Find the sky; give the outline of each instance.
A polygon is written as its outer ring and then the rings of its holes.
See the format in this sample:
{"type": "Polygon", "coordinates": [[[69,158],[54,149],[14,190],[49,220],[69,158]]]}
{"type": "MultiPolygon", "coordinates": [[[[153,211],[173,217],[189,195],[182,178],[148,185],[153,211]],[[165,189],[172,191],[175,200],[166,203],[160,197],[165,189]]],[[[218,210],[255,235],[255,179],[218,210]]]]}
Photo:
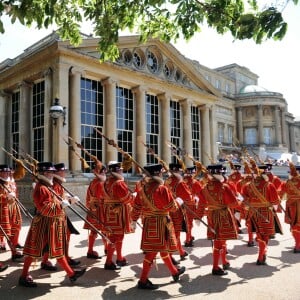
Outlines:
{"type": "MultiPolygon", "coordinates": [[[[288,104],[288,111],[296,117],[300,118],[299,99],[300,78],[299,74],[300,68],[300,3],[296,6],[289,2],[283,13],[284,18],[288,24],[288,30],[286,35],[282,41],[277,41],[269,40],[257,45],[253,40],[233,41],[231,34],[219,35],[213,30],[203,27],[201,32],[197,34],[188,42],[180,40],[174,45],[183,55],[190,59],[196,60],[201,64],[210,68],[215,68],[235,63],[245,67],[259,76],[257,84],[273,92],[282,93],[288,104]]],[[[8,58],[14,58],[19,55],[27,48],[44,37],[49,34],[53,30],[37,30],[33,28],[28,28],[17,24],[11,25],[8,19],[2,18],[5,23],[5,33],[0,35],[0,62],[8,58]]],[[[82,32],[87,34],[91,33],[88,28],[83,27],[82,32]]]]}

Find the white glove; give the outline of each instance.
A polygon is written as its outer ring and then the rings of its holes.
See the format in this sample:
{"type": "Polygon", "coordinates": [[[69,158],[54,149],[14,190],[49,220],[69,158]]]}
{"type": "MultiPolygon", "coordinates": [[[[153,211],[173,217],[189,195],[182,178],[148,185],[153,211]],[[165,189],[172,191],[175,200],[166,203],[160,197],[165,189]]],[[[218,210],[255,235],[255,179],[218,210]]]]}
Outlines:
{"type": "Polygon", "coordinates": [[[131,225],[130,225],[132,230],[135,231],[136,229],[136,221],[131,221],[131,225]]]}
{"type": "Polygon", "coordinates": [[[61,201],[62,208],[66,208],[66,207],[70,206],[70,204],[68,200],[65,199],[61,201]]]}
{"type": "Polygon", "coordinates": [[[240,212],[235,212],[234,215],[237,220],[240,220],[240,216],[241,216],[240,212]]]}
{"type": "Polygon", "coordinates": [[[16,196],[15,192],[11,192],[7,194],[8,201],[9,200],[13,200],[16,196]]]}
{"type": "Polygon", "coordinates": [[[239,193],[237,195],[237,199],[240,201],[244,201],[244,197],[239,193]]]}
{"type": "Polygon", "coordinates": [[[273,205],[274,210],[277,211],[278,209],[278,205],[273,205]]]}
{"type": "Polygon", "coordinates": [[[196,225],[199,226],[200,226],[200,222],[201,224],[200,219],[196,219],[194,220],[196,225]]]}
{"type": "Polygon", "coordinates": [[[132,195],[134,198],[137,196],[137,192],[133,192],[132,195]]]}
{"type": "Polygon", "coordinates": [[[198,196],[194,196],[194,199],[197,205],[199,202],[199,197],[198,196]]]}
{"type": "Polygon", "coordinates": [[[182,206],[184,202],[180,197],[178,197],[175,199],[179,206],[182,206]]]}
{"type": "Polygon", "coordinates": [[[70,197],[69,200],[71,204],[78,204],[76,203],[80,202],[80,198],[77,196],[72,196],[74,197],[70,197]]]}

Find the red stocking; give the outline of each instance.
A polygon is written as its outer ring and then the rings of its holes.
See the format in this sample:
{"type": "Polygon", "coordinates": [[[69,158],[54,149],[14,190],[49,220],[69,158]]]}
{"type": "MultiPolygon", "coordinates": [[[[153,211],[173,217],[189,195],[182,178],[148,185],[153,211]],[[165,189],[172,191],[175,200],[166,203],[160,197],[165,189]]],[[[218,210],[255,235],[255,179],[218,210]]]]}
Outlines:
{"type": "Polygon", "coordinates": [[[57,259],[58,264],[64,269],[69,277],[73,276],[74,275],[74,271],[69,265],[65,256],[62,257],[57,259]]]}
{"type": "Polygon", "coordinates": [[[29,269],[32,263],[33,259],[32,257],[28,256],[26,256],[24,260],[23,268],[22,272],[21,277],[26,278],[29,274],[29,269]]]}
{"type": "Polygon", "coordinates": [[[92,253],[93,251],[94,246],[97,235],[95,232],[91,231],[89,235],[88,242],[88,253],[92,253]]]}
{"type": "Polygon", "coordinates": [[[217,269],[219,268],[219,264],[220,252],[222,248],[222,241],[219,241],[215,240],[213,244],[214,245],[213,252],[213,269],[217,269]]]}
{"type": "Polygon", "coordinates": [[[147,281],[149,273],[150,272],[153,261],[157,254],[157,252],[153,252],[151,253],[146,253],[144,259],[143,263],[143,267],[142,272],[140,277],[140,281],[144,283],[147,281]]]}
{"type": "Polygon", "coordinates": [[[167,266],[173,276],[174,275],[178,273],[178,271],[177,269],[172,262],[170,254],[167,252],[160,252],[160,255],[166,266],[167,266]]]}

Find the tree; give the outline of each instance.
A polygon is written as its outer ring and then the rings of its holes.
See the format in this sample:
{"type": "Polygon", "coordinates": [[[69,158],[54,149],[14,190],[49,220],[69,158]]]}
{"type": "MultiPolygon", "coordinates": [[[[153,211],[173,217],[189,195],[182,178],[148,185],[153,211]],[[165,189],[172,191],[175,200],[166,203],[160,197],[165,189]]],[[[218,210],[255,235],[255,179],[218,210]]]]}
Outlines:
{"type": "Polygon", "coordinates": [[[175,41],[181,37],[187,40],[193,37],[195,33],[201,31],[201,26],[206,24],[215,29],[220,35],[230,31],[235,40],[252,39],[258,44],[268,39],[282,40],[287,30],[287,25],[282,16],[281,10],[291,1],[297,6],[299,0],[283,0],[279,6],[271,5],[259,7],[260,0],[148,0],[12,0],[0,2],[0,30],[2,34],[5,29],[1,17],[6,13],[10,18],[13,24],[17,19],[24,25],[30,27],[36,24],[38,29],[47,28],[52,25],[58,26],[58,33],[62,39],[69,39],[74,46],[81,44],[80,24],[87,21],[92,23],[93,34],[99,38],[98,48],[101,60],[115,60],[119,55],[117,44],[120,32],[126,29],[139,34],[141,43],[151,38],[158,38],[163,41],[168,42],[175,41]]]}

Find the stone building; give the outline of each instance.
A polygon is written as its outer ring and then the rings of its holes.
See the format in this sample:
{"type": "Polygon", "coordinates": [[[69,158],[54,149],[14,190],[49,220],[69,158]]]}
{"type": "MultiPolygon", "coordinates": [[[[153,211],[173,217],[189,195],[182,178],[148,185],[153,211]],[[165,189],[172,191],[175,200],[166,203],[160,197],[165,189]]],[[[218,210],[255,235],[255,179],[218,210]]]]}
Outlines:
{"type": "MultiPolygon", "coordinates": [[[[137,36],[124,36],[119,39],[120,58],[115,62],[100,63],[97,48],[97,39],[83,35],[83,43],[77,47],[59,39],[58,35],[54,32],[25,50],[22,54],[13,59],[7,59],[0,63],[0,136],[1,144],[7,149],[17,149],[20,155],[26,153],[40,161],[66,162],[72,174],[87,174],[89,170],[84,169],[79,156],[83,156],[90,165],[91,159],[86,153],[94,154],[105,163],[112,160],[122,161],[122,154],[97,133],[96,129],[117,143],[120,148],[132,155],[140,165],[156,162],[156,158],[148,152],[143,143],[148,144],[161,159],[168,163],[177,159],[167,143],[169,141],[195,158],[206,164],[233,153],[239,157],[241,146],[249,147],[263,158],[267,158],[270,153],[300,152],[300,125],[288,111],[287,103],[282,94],[269,91],[258,86],[258,76],[245,67],[234,64],[214,69],[210,69],[185,57],[172,45],[153,39],[144,44],[139,44],[137,36]],[[83,146],[86,151],[80,150],[69,137],[83,146]],[[67,145],[68,141],[74,146],[75,152],[67,145]]],[[[9,157],[1,150],[0,161],[12,163],[9,157]]],[[[189,158],[185,157],[186,166],[194,163],[189,158]]]]}

